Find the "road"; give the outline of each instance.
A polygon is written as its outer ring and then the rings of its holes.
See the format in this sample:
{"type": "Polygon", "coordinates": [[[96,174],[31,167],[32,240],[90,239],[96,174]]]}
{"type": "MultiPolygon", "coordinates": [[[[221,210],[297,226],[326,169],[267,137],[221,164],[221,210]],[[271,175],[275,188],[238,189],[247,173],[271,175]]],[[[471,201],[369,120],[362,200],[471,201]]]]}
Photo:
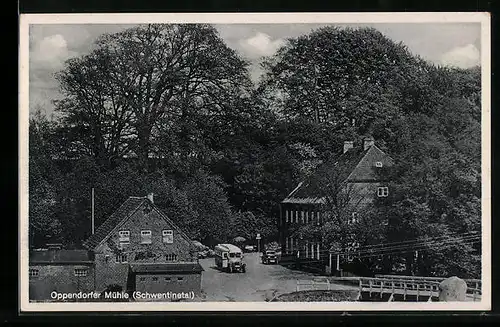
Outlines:
{"type": "MultiPolygon", "coordinates": [[[[296,289],[296,279],[311,279],[315,274],[295,270],[291,270],[280,265],[265,265],[260,262],[259,253],[244,253],[244,260],[246,263],[246,273],[228,273],[218,270],[215,265],[214,258],[201,259],[200,263],[205,270],[202,274],[202,290],[205,301],[230,301],[241,302],[264,301],[273,294],[278,294],[294,292],[296,289]]],[[[334,285],[339,289],[351,289],[351,287],[340,285],[334,285]]]]}

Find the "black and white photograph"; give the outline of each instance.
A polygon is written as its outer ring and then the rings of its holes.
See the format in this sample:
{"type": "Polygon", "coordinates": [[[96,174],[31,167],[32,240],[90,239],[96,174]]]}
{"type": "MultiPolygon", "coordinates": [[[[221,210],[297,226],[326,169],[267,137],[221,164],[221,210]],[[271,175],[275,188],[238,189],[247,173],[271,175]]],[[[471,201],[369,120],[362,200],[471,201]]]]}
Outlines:
{"type": "Polygon", "coordinates": [[[490,20],[488,13],[295,14],[136,14],[21,15],[19,139],[20,159],[20,298],[24,311],[239,310],[490,310],[490,222],[490,20]]]}

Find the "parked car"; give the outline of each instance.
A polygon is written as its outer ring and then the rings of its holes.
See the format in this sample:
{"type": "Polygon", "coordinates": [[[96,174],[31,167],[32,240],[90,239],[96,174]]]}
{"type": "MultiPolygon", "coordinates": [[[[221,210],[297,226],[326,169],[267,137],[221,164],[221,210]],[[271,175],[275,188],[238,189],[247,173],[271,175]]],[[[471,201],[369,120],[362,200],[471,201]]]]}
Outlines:
{"type": "Polygon", "coordinates": [[[203,251],[199,251],[198,254],[198,259],[203,259],[208,257],[208,251],[206,250],[201,250],[203,251]]]}
{"type": "Polygon", "coordinates": [[[262,263],[265,264],[269,264],[273,263],[274,264],[278,263],[278,259],[276,253],[276,251],[272,250],[267,250],[263,252],[262,259],[262,263]]]}

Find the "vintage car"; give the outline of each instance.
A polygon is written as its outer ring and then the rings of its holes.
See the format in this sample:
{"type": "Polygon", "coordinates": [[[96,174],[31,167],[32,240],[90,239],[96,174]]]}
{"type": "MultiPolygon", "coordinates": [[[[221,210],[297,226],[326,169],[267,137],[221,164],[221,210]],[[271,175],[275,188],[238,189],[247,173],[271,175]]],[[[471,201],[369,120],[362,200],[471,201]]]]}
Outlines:
{"type": "Polygon", "coordinates": [[[244,246],[244,251],[247,252],[254,252],[255,250],[255,246],[253,245],[248,245],[244,246]]]}
{"type": "Polygon", "coordinates": [[[262,263],[265,264],[274,264],[278,263],[278,258],[275,250],[267,250],[263,252],[262,259],[262,263]]]}
{"type": "Polygon", "coordinates": [[[241,272],[245,273],[246,269],[246,265],[243,260],[243,253],[241,249],[234,245],[230,244],[218,244],[215,248],[215,261],[216,265],[219,269],[224,270],[231,273],[236,272],[241,272]]]}

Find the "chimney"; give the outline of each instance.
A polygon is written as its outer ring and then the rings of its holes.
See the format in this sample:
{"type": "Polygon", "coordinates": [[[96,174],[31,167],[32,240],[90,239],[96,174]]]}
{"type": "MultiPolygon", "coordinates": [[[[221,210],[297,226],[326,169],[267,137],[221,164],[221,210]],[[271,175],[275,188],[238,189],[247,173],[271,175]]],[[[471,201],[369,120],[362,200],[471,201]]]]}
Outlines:
{"type": "Polygon", "coordinates": [[[154,193],[150,193],[147,195],[147,199],[148,198],[150,202],[154,204],[154,193]]]}
{"type": "Polygon", "coordinates": [[[363,143],[363,147],[365,151],[370,148],[370,147],[374,145],[374,138],[370,136],[368,136],[364,138],[363,143]]]}
{"type": "Polygon", "coordinates": [[[344,141],[343,152],[344,153],[346,153],[348,150],[353,148],[353,141],[344,141]]]}

